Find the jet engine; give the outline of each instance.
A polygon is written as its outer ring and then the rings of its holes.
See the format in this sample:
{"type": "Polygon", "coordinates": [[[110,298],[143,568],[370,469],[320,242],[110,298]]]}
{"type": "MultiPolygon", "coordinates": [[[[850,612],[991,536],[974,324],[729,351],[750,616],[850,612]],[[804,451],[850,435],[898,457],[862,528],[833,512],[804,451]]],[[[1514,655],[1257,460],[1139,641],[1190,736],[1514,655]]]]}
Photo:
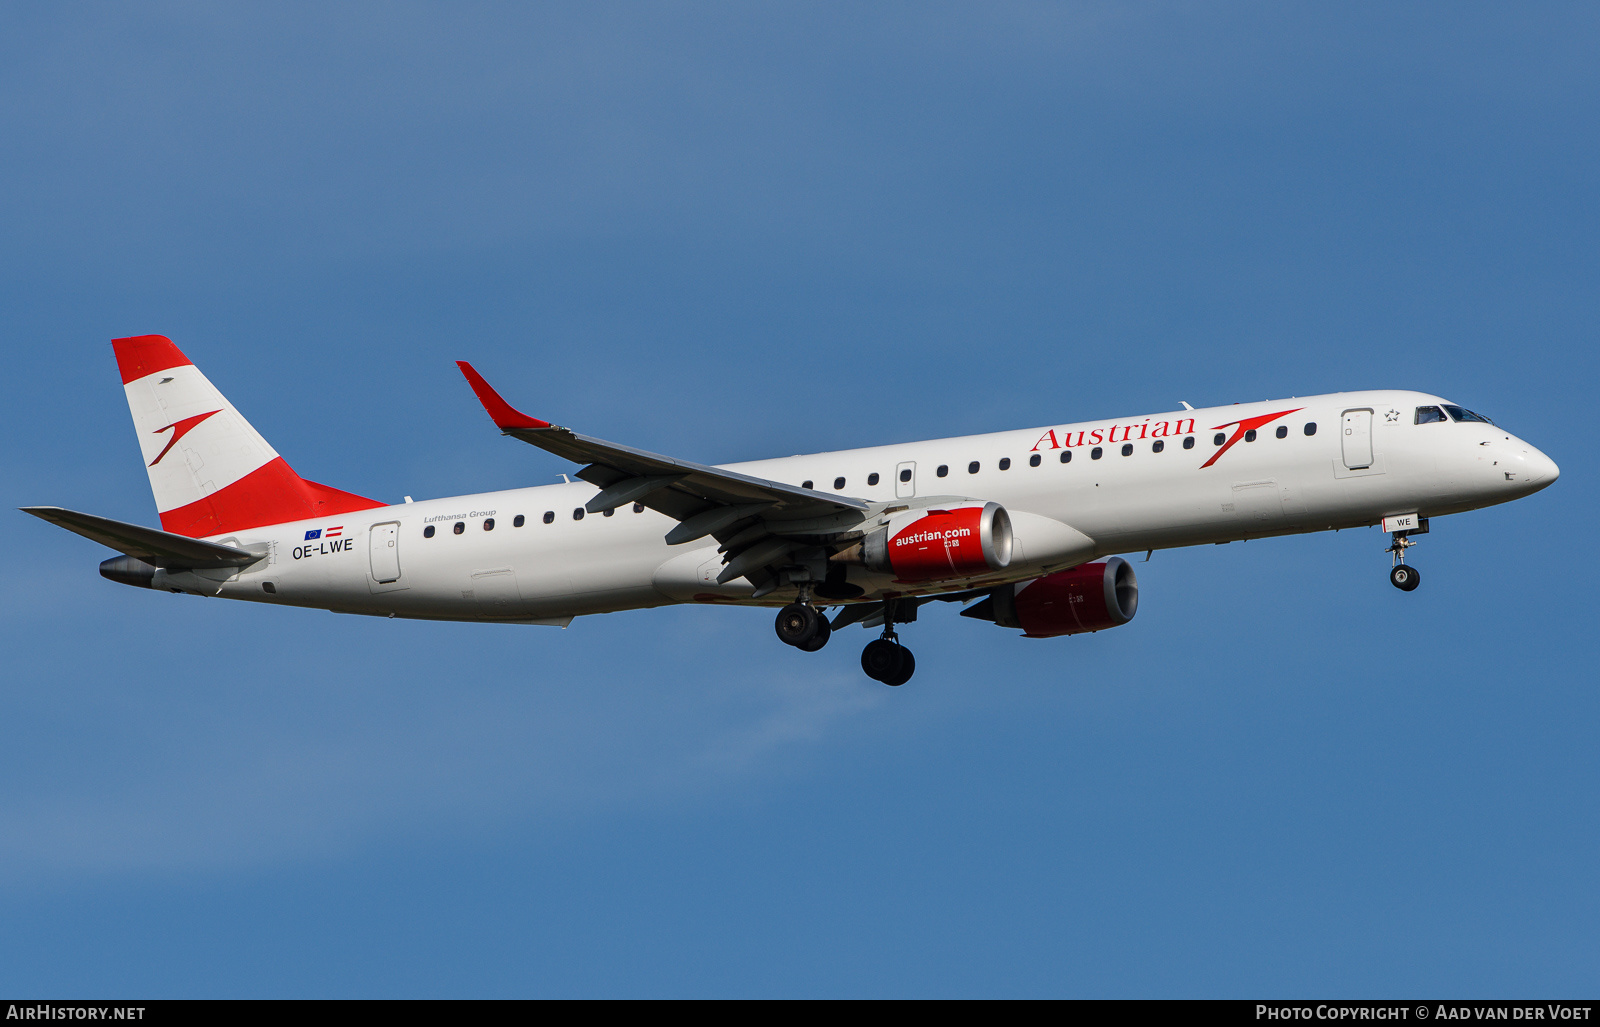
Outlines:
{"type": "Polygon", "coordinates": [[[866,536],[859,545],[834,558],[846,562],[860,562],[873,571],[892,574],[901,582],[950,580],[980,576],[1004,569],[1011,561],[1013,535],[1009,516],[1001,505],[991,502],[908,512],[866,536]]]}
{"type": "Polygon", "coordinates": [[[1032,580],[1004,585],[992,590],[989,597],[963,611],[961,615],[992,621],[1000,626],[1023,629],[1026,637],[1047,637],[1097,631],[1127,623],[1135,616],[1138,603],[1138,586],[1132,565],[1117,556],[1032,580]]]}

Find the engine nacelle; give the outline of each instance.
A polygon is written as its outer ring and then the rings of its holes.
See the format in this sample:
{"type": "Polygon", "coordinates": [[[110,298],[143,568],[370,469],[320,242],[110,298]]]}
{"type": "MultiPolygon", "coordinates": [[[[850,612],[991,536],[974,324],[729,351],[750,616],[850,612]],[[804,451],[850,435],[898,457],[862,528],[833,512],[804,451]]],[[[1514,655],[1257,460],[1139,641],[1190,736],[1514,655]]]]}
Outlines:
{"type": "Polygon", "coordinates": [[[99,567],[99,572],[103,577],[116,582],[139,587],[152,588],[157,568],[138,558],[124,555],[103,561],[99,567]]]}
{"type": "Polygon", "coordinates": [[[1022,629],[1027,637],[1049,637],[1097,631],[1127,623],[1135,616],[1138,603],[1138,586],[1132,566],[1117,556],[1032,580],[1001,586],[991,591],[990,597],[964,611],[963,615],[990,620],[1001,626],[1022,629]]]}
{"type": "Polygon", "coordinates": [[[984,575],[1003,569],[1010,564],[1013,536],[1009,516],[1001,505],[992,502],[907,512],[861,540],[860,561],[873,571],[892,574],[902,583],[960,579],[984,575]]]}

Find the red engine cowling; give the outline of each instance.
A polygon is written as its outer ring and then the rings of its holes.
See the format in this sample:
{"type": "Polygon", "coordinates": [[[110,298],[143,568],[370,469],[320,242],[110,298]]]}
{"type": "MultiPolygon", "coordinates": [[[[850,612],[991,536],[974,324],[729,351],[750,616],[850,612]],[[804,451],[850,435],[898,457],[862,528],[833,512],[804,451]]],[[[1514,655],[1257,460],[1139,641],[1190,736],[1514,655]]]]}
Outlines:
{"type": "Polygon", "coordinates": [[[892,574],[901,582],[916,582],[959,579],[983,575],[1005,568],[1011,560],[1012,534],[1010,519],[1002,506],[992,503],[919,511],[868,535],[862,542],[862,560],[871,570],[892,574]]]}
{"type": "Polygon", "coordinates": [[[991,620],[1002,626],[1022,629],[1027,637],[1049,637],[1097,631],[1127,623],[1136,615],[1139,589],[1133,569],[1124,559],[1113,557],[1039,578],[994,589],[990,597],[962,614],[991,620]]]}

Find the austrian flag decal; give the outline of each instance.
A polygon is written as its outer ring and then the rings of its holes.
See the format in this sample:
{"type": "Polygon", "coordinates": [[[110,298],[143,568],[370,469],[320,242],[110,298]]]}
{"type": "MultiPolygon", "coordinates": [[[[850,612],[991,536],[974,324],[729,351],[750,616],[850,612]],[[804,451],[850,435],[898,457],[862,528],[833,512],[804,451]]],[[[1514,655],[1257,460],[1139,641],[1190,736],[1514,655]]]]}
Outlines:
{"type": "Polygon", "coordinates": [[[342,526],[335,526],[325,529],[321,529],[309,530],[305,532],[304,540],[309,541],[324,538],[331,539],[340,537],[342,533],[342,526]]]}

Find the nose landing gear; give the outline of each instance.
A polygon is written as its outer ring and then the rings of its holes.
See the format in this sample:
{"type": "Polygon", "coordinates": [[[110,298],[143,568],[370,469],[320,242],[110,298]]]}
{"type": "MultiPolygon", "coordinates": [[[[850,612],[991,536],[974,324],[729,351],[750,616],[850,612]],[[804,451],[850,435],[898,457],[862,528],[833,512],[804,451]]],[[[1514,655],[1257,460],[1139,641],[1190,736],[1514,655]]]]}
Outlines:
{"type": "Polygon", "coordinates": [[[1389,577],[1391,582],[1395,587],[1407,592],[1415,590],[1420,584],[1420,574],[1416,568],[1405,563],[1405,551],[1416,543],[1409,535],[1425,533],[1427,529],[1425,519],[1421,527],[1408,530],[1399,530],[1391,532],[1392,544],[1386,551],[1392,554],[1393,564],[1389,577]]]}

